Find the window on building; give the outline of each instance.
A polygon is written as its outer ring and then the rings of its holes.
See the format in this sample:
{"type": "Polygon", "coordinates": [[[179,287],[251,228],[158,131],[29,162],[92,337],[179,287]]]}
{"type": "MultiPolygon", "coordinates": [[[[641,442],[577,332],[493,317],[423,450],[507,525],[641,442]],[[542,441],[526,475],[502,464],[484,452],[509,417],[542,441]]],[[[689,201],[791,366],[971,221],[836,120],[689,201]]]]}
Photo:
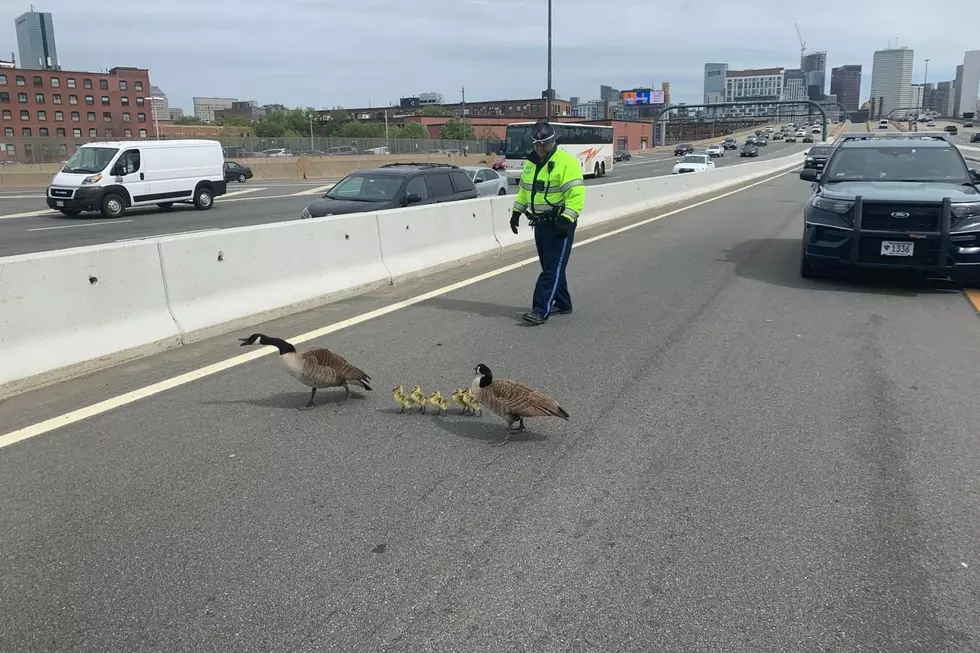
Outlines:
{"type": "Polygon", "coordinates": [[[45,104],[45,95],[42,93],[38,93],[36,94],[35,95],[35,103],[38,104],[45,104]]]}
{"type": "Polygon", "coordinates": [[[15,146],[11,144],[7,144],[6,147],[6,152],[9,157],[13,157],[16,156],[16,148],[15,146]]]}
{"type": "Polygon", "coordinates": [[[122,106],[129,106],[130,102],[130,98],[127,96],[121,96],[120,98],[120,102],[122,106]]]}
{"type": "Polygon", "coordinates": [[[144,113],[139,113],[138,116],[138,122],[146,122],[146,114],[144,113]]]}
{"type": "Polygon", "coordinates": [[[60,127],[56,128],[56,135],[60,137],[65,137],[66,135],[66,129],[63,127],[60,127]]]}
{"type": "Polygon", "coordinates": [[[86,96],[85,97],[85,104],[88,105],[94,105],[94,96],[88,95],[86,96]]]}
{"type": "Polygon", "coordinates": [[[67,81],[67,87],[70,88],[76,88],[76,82],[75,78],[68,78],[67,81]]]}
{"type": "Polygon", "coordinates": [[[143,138],[147,137],[147,130],[145,129],[139,129],[139,133],[138,131],[140,137],[143,138]]]}
{"type": "Polygon", "coordinates": [[[98,132],[96,128],[90,128],[89,131],[89,137],[93,138],[97,138],[98,136],[98,132]]]}
{"type": "Polygon", "coordinates": [[[0,114],[4,120],[12,120],[12,112],[9,110],[3,110],[0,114]]]}
{"type": "Polygon", "coordinates": [[[63,103],[61,94],[53,94],[52,99],[53,103],[59,105],[63,103]]]}
{"type": "Polygon", "coordinates": [[[128,129],[124,129],[124,137],[129,138],[133,137],[132,136],[132,130],[127,128],[128,129]]]}
{"type": "Polygon", "coordinates": [[[119,80],[119,90],[124,91],[128,90],[128,86],[127,81],[123,80],[119,80]]]}
{"type": "Polygon", "coordinates": [[[30,119],[30,114],[28,110],[22,110],[20,113],[20,117],[21,121],[29,121],[30,119]]]}
{"type": "Polygon", "coordinates": [[[90,122],[95,122],[96,120],[96,116],[95,112],[88,112],[87,115],[87,120],[90,122]]]}
{"type": "Polygon", "coordinates": [[[4,86],[8,84],[7,78],[6,75],[0,75],[0,85],[4,86]]]}
{"type": "Polygon", "coordinates": [[[136,100],[136,105],[139,107],[143,107],[145,103],[145,101],[143,97],[137,97],[136,100]]]}
{"type": "Polygon", "coordinates": [[[49,132],[48,128],[39,128],[39,136],[42,137],[47,137],[49,136],[49,132]]]}
{"type": "Polygon", "coordinates": [[[81,138],[82,136],[82,129],[80,128],[73,128],[73,137],[77,138],[81,138]]]}
{"type": "Polygon", "coordinates": [[[68,149],[66,144],[62,143],[58,145],[58,153],[60,157],[66,157],[68,153],[68,149]]]}
{"type": "Polygon", "coordinates": [[[18,102],[21,104],[27,104],[27,95],[24,93],[19,93],[18,96],[18,102]]]}
{"type": "Polygon", "coordinates": [[[8,92],[0,92],[0,104],[9,104],[10,102],[10,96],[8,92]]]}
{"type": "Polygon", "coordinates": [[[34,88],[35,87],[43,87],[43,78],[40,76],[33,76],[33,80],[32,78],[34,88]]]}
{"type": "Polygon", "coordinates": [[[101,102],[103,106],[109,106],[110,104],[110,97],[108,96],[102,96],[101,98],[101,102]]]}
{"type": "Polygon", "coordinates": [[[14,129],[11,127],[6,127],[5,130],[5,136],[10,138],[14,137],[14,129]]]}
{"type": "Polygon", "coordinates": [[[17,75],[15,78],[15,82],[17,86],[26,86],[26,84],[25,77],[21,75],[17,75]]]}
{"type": "Polygon", "coordinates": [[[80,120],[80,113],[77,111],[72,111],[71,114],[71,121],[75,122],[79,122],[80,120]]]}
{"type": "Polygon", "coordinates": [[[141,81],[137,81],[134,83],[134,87],[136,91],[143,91],[144,89],[143,84],[141,81]]]}
{"type": "Polygon", "coordinates": [[[108,80],[106,79],[101,79],[100,82],[100,89],[104,90],[108,90],[109,86],[108,80]]]}
{"type": "Polygon", "coordinates": [[[46,111],[44,110],[40,110],[37,112],[38,120],[39,121],[45,121],[47,120],[46,115],[46,111]]]}
{"type": "Polygon", "coordinates": [[[71,94],[73,95],[69,95],[69,104],[72,105],[78,105],[78,99],[77,95],[71,94]]]}
{"type": "Polygon", "coordinates": [[[51,87],[56,88],[60,87],[60,78],[56,77],[51,77],[50,82],[51,87]]]}
{"type": "Polygon", "coordinates": [[[103,115],[103,121],[106,122],[112,122],[112,116],[111,112],[103,112],[102,117],[103,115]]]}
{"type": "Polygon", "coordinates": [[[83,80],[83,87],[86,89],[92,89],[93,87],[93,83],[91,79],[87,78],[83,80]]]}
{"type": "Polygon", "coordinates": [[[22,136],[25,137],[30,137],[32,136],[32,132],[31,128],[27,127],[23,128],[22,129],[22,136]]]}
{"type": "Polygon", "coordinates": [[[113,130],[110,128],[106,128],[104,131],[105,137],[110,138],[113,136],[113,130]]]}
{"type": "Polygon", "coordinates": [[[129,112],[125,112],[123,113],[122,114],[122,118],[123,122],[131,122],[131,115],[129,112]]]}

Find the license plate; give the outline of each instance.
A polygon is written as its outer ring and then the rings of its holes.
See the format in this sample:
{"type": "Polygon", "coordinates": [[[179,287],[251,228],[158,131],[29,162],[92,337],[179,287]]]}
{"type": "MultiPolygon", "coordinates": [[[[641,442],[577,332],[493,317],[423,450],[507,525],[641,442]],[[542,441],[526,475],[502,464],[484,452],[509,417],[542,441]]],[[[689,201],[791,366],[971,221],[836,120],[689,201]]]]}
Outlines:
{"type": "Polygon", "coordinates": [[[913,256],[914,246],[914,242],[883,241],[881,244],[881,256],[896,256],[909,257],[913,256]]]}
{"type": "Polygon", "coordinates": [[[56,201],[56,206],[61,207],[65,206],[64,205],[64,202],[62,201],[56,201]]]}

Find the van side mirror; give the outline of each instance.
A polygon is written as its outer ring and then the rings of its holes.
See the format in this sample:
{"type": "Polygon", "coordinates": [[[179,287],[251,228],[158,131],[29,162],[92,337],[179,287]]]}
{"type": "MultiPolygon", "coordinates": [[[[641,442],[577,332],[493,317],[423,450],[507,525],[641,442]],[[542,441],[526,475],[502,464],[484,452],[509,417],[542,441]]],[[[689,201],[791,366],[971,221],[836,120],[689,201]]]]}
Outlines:
{"type": "Polygon", "coordinates": [[[111,168],[109,175],[114,177],[123,176],[121,166],[117,164],[111,168]]]}
{"type": "Polygon", "coordinates": [[[420,195],[416,193],[410,193],[406,195],[406,204],[420,203],[422,199],[420,195]]]}
{"type": "Polygon", "coordinates": [[[976,169],[970,169],[969,172],[972,179],[975,183],[980,183],[980,170],[976,169]]]}
{"type": "Polygon", "coordinates": [[[820,177],[820,173],[816,170],[812,168],[804,168],[799,174],[799,178],[805,181],[814,182],[818,181],[820,177]]]}

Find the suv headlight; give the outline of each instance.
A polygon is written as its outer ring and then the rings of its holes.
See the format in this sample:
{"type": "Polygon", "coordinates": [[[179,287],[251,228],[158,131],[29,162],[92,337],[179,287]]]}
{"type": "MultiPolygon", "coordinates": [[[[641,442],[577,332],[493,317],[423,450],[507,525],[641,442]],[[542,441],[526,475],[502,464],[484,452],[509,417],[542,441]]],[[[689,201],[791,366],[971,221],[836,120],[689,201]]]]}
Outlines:
{"type": "Polygon", "coordinates": [[[810,202],[811,206],[819,210],[830,212],[837,214],[846,214],[854,205],[854,201],[834,200],[816,196],[810,202]]]}
{"type": "Polygon", "coordinates": [[[951,205],[951,215],[959,219],[972,218],[980,219],[980,202],[976,202],[972,203],[955,203],[951,205]]]}

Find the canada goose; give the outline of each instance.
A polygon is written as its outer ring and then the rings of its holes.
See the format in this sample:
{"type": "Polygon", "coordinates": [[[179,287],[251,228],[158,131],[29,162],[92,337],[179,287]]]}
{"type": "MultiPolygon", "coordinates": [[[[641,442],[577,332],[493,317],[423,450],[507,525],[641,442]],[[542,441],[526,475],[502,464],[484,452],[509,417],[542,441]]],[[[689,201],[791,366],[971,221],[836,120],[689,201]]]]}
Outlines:
{"type": "Polygon", "coordinates": [[[569,414],[552,398],[517,381],[505,379],[494,379],[493,374],[489,367],[481,363],[475,369],[477,375],[471,383],[471,390],[475,398],[494,413],[507,420],[507,433],[502,442],[492,446],[501,446],[507,443],[514,432],[512,428],[515,421],[519,422],[517,432],[525,430],[524,418],[551,416],[569,420],[569,414]]]}
{"type": "Polygon", "coordinates": [[[312,348],[302,353],[298,353],[294,345],[282,339],[259,334],[252,334],[249,338],[239,339],[243,346],[253,345],[257,342],[262,345],[273,346],[279,350],[280,358],[290,375],[312,389],[309,401],[303,408],[313,408],[316,391],[320,388],[343,387],[346,393],[344,402],[348,401],[350,397],[349,383],[354,383],[369,391],[373,389],[366,383],[372,379],[364,371],[351,365],[342,357],[325,348],[312,348]]]}

